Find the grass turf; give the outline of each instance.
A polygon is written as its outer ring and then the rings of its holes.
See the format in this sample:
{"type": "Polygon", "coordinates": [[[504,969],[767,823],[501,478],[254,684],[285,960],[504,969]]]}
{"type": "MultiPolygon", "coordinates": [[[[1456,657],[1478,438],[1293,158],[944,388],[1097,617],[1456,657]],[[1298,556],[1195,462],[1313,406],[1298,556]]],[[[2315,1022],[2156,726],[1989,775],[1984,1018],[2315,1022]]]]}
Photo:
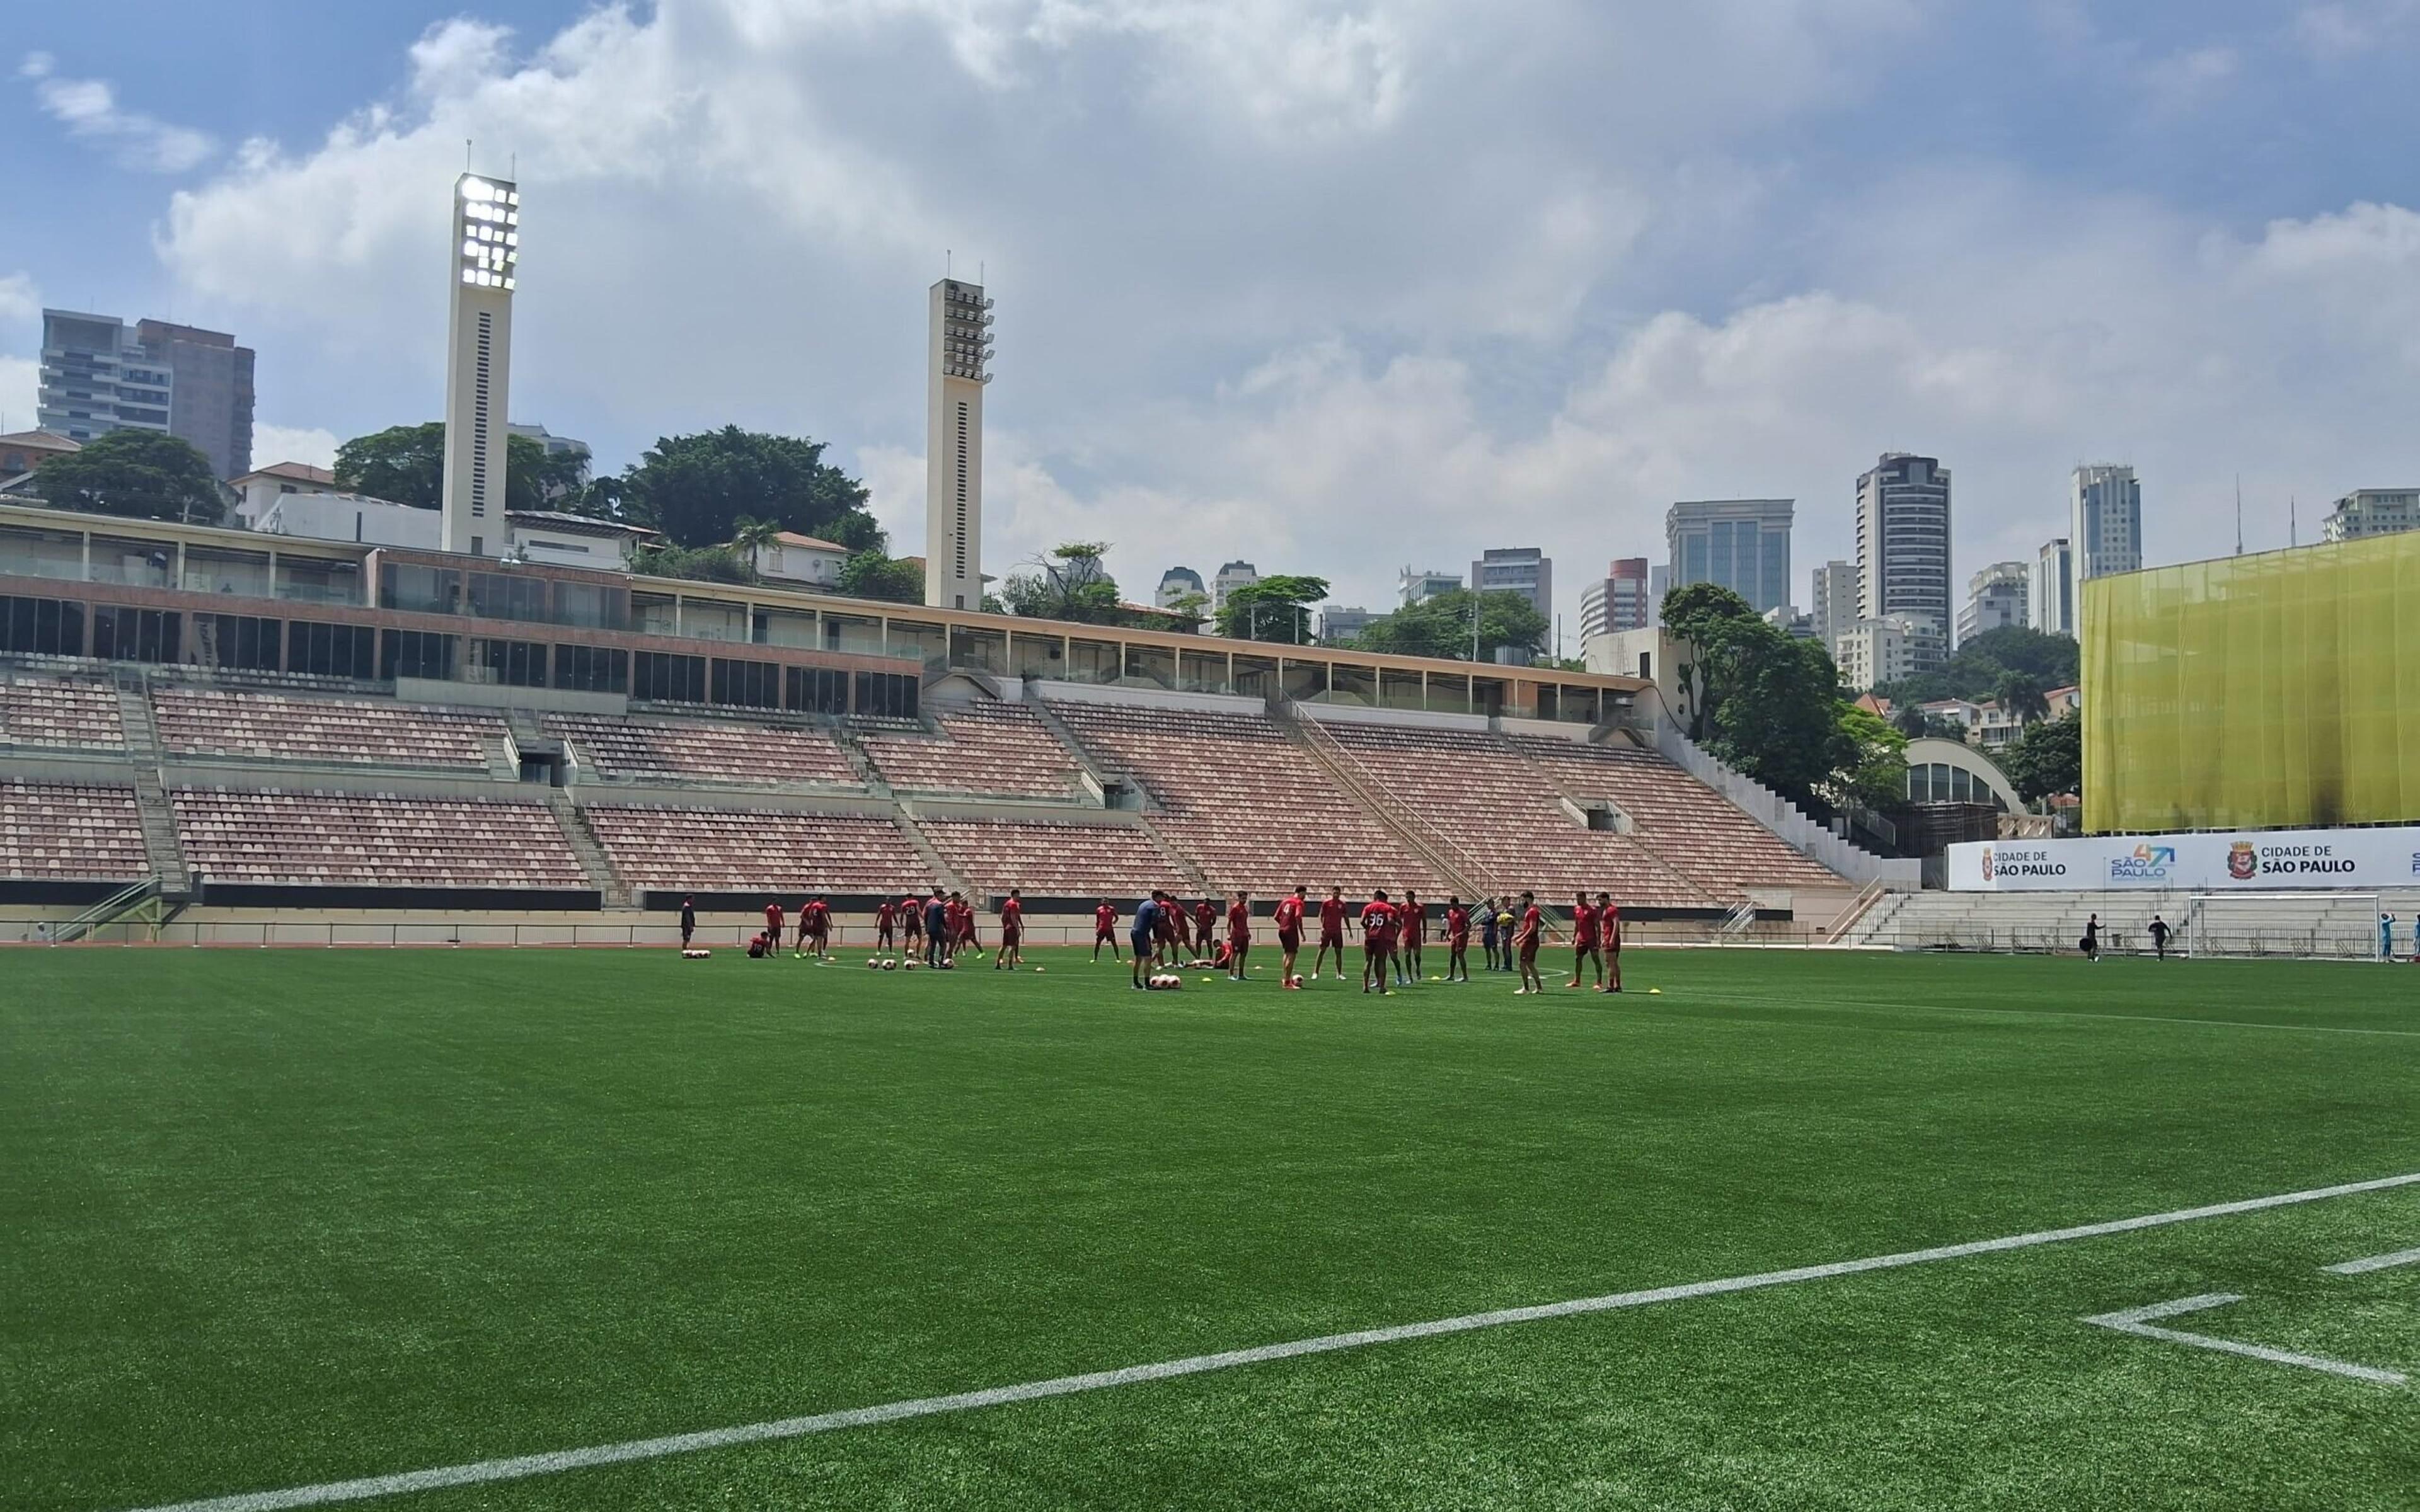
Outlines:
{"type": "MultiPolygon", "coordinates": [[[[660,953],[11,951],[0,962],[0,1505],[123,1508],[756,1421],[1473,1311],[1836,1260],[2420,1170],[2420,974],[2360,965],[1634,951],[1625,998],[1510,996],[1511,977],[1378,997],[1221,982],[1146,996],[1075,952],[1035,952],[1049,974],[898,973],[660,953]]],[[[2205,1290],[2249,1299],[2173,1325],[2420,1374],[2420,1266],[2343,1278],[2319,1266],[2420,1243],[2420,1188],[2069,1244],[1373,1349],[813,1438],[395,1498],[397,1508],[800,1507],[2408,1508],[2420,1497],[2420,1387],[2385,1387],[2107,1333],[2079,1319],[2205,1290]]]]}

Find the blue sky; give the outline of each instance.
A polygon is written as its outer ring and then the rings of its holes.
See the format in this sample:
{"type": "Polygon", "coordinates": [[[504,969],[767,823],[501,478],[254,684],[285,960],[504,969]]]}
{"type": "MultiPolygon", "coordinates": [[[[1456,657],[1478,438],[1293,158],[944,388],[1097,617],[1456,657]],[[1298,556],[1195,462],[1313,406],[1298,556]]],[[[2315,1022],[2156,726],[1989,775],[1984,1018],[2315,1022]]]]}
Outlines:
{"type": "Polygon", "coordinates": [[[25,424],[42,303],[218,324],[256,346],[267,447],[308,456],[349,434],[436,412],[446,189],[469,135],[489,172],[518,155],[528,228],[512,408],[623,464],[659,433],[732,421],[818,435],[868,481],[902,550],[920,546],[923,294],[948,249],[985,267],[1001,308],[989,465],[991,571],[1070,535],[1109,539],[1129,587],[1233,555],[1336,579],[1342,601],[1384,603],[1399,565],[1461,566],[1483,545],[1543,544],[1558,558],[1567,612],[1600,558],[1661,554],[1661,512],[1676,497],[1797,497],[1796,575],[1849,548],[1853,477],[1883,448],[1935,452],[1957,472],[1961,574],[2057,534],[2066,469],[2087,458],[2142,469],[2152,560],[2186,560],[2231,546],[2233,480],[2242,475],[2251,545],[2282,543],[2288,497],[2310,522],[2335,493],[2420,479],[2410,398],[2420,366],[2420,193],[2403,100],[2420,53],[2420,0],[2099,5],[2077,0],[1702,0],[1690,6],[1395,0],[666,0],[661,6],[98,4],[21,20],[0,110],[22,214],[0,229],[0,409],[25,424]]]}

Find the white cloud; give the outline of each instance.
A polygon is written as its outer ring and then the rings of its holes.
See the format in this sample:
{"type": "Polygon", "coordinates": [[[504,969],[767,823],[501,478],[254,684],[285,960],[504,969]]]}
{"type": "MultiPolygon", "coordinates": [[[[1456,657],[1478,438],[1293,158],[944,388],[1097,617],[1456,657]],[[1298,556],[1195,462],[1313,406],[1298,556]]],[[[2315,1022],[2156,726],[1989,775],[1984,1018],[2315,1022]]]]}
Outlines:
{"type": "Polygon", "coordinates": [[[2239,54],[2231,47],[2213,44],[2181,51],[2151,62],[2143,71],[2143,79],[2153,104],[2172,112],[2191,111],[2218,99],[2236,79],[2242,64],[2239,54]]]}
{"type": "Polygon", "coordinates": [[[217,153],[217,144],[208,133],[165,122],[118,105],[113,85],[102,80],[67,78],[56,75],[54,59],[46,53],[29,53],[20,66],[19,75],[33,82],[36,96],[44,110],[74,137],[106,147],[118,165],[146,172],[181,174],[200,165],[217,153]]]}
{"type": "MultiPolygon", "coordinates": [[[[264,386],[329,396],[312,419],[349,432],[436,412],[447,191],[471,137],[488,172],[518,154],[528,240],[514,343],[514,410],[594,440],[610,466],[660,434],[729,421],[821,436],[863,474],[898,550],[922,547],[924,290],[950,248],[999,295],[1000,379],[988,395],[986,563],[996,575],[1063,538],[1110,539],[1121,581],[1141,593],[1170,563],[1228,555],[1335,578],[1341,598],[1383,606],[1401,565],[1457,567],[1488,545],[1542,544],[1560,564],[1566,614],[1605,558],[1662,553],[1662,514],[1673,498],[1780,494],[1800,500],[1795,572],[1849,549],[1853,478],[1885,448],[1935,452],[1957,472],[1961,573],[2055,534],[2068,466],[2108,455],[2142,469],[2155,559],[2215,547],[2208,514],[2242,469],[2249,501],[2319,496],[2420,468],[2401,404],[2420,348],[2412,212],[2381,203],[2242,231],[2141,199],[2053,189],[1985,164],[1862,163],[1850,182],[1815,179],[1802,128],[1902,78],[1931,13],[1914,0],[1706,0],[1695,5],[1458,7],[1433,0],[666,0],[644,11],[609,6],[546,38],[461,19],[433,26],[410,52],[405,86],[310,143],[251,143],[170,203],[158,249],[183,293],[261,347],[264,386]]],[[[2164,105],[2181,111],[2241,80],[2243,58],[2213,43],[2157,64],[2164,105]]],[[[2096,67],[2138,68],[2137,44],[2100,39],[2085,6],[2038,6],[2042,33],[2096,67]]]]}
{"type": "Polygon", "coordinates": [[[292,427],[256,422],[254,427],[252,458],[255,469],[285,461],[298,462],[324,468],[333,466],[339,439],[330,430],[318,427],[292,427]]]}
{"type": "Polygon", "coordinates": [[[39,391],[39,362],[33,359],[0,354],[0,432],[35,429],[39,391]]]}
{"type": "Polygon", "coordinates": [[[41,306],[39,292],[30,275],[20,272],[0,276],[0,326],[10,326],[35,321],[39,316],[41,306]]]}
{"type": "Polygon", "coordinates": [[[2295,41],[2309,54],[2323,62],[2336,62],[2357,57],[2389,42],[2420,20],[2420,0],[2334,0],[2330,3],[2305,5],[2296,12],[2291,30],[2295,41]]]}

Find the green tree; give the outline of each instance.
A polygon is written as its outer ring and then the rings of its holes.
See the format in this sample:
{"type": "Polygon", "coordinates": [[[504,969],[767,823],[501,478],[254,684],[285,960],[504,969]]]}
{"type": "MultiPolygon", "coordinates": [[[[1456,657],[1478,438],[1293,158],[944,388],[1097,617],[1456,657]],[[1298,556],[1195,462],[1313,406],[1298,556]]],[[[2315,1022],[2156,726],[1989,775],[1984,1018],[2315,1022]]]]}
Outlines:
{"type": "Polygon", "coordinates": [[[1193,590],[1177,594],[1167,607],[1170,611],[1188,618],[1197,628],[1208,620],[1209,598],[1207,594],[1193,590]]]}
{"type": "Polygon", "coordinates": [[[1857,742],[1844,726],[1833,659],[1814,641],[1797,640],[1753,616],[1744,626],[1725,633],[1721,692],[1711,724],[1708,747],[1717,758],[1794,802],[1806,803],[1852,780],[1863,758],[1857,742]]]}
{"type": "Polygon", "coordinates": [[[1126,620],[1116,583],[1105,565],[1108,542],[1065,542],[1028,564],[1032,570],[1009,575],[1001,585],[999,596],[1011,613],[1030,617],[1104,625],[1123,625],[1126,620]]]}
{"type": "Polygon", "coordinates": [[[1877,810],[1903,806],[1907,791],[1907,734],[1899,728],[1854,703],[1841,700],[1837,706],[1837,723],[1854,752],[1852,762],[1827,785],[1829,795],[1839,806],[1854,805],[1877,810]]]}
{"type": "Polygon", "coordinates": [[[1280,575],[1264,578],[1233,590],[1217,617],[1218,633],[1228,638],[1308,645],[1312,640],[1312,607],[1328,596],[1329,582],[1318,577],[1280,575]]]}
{"type": "Polygon", "coordinates": [[[2016,719],[2021,727],[2049,718],[2050,711],[2047,696],[2048,687],[2040,676],[2018,671],[2008,671],[2001,676],[1994,687],[1993,695],[2005,712],[2016,719]]]}
{"type": "Polygon", "coordinates": [[[640,546],[632,554],[632,570],[640,575],[748,585],[756,579],[751,564],[728,546],[690,548],[659,540],[640,546]]]}
{"type": "Polygon", "coordinates": [[[1674,670],[1675,682],[1691,707],[1689,737],[1701,743],[1720,729],[1719,709],[1731,685],[1741,678],[1741,656],[1749,648],[1765,644],[1759,629],[1779,633],[1761,619],[1736,591],[1702,581],[1668,592],[1661,611],[1666,633],[1683,647],[1674,670]]]}
{"type": "Polygon", "coordinates": [[[731,542],[735,553],[752,568],[762,549],[772,545],[783,531],[777,523],[742,516],[736,524],[731,542]]]}
{"type": "Polygon", "coordinates": [[[2071,637],[2017,626],[2004,626],[1969,638],[1940,670],[1878,687],[1874,691],[1900,705],[1951,698],[1978,702],[1995,697],[2001,680],[2013,674],[2035,679],[2043,689],[2073,686],[2078,680],[2080,648],[2071,637]]]}
{"type": "Polygon", "coordinates": [[[2080,793],[2083,782],[2080,716],[2069,716],[2034,724],[2004,752],[1999,763],[2021,795],[2032,803],[2058,794],[2080,793]]]}
{"type": "Polygon", "coordinates": [[[917,605],[923,601],[924,577],[919,566],[913,562],[886,557],[880,550],[857,551],[844,565],[838,580],[838,592],[846,596],[917,605]]]}
{"type": "Polygon", "coordinates": [[[1491,659],[1500,648],[1533,656],[1544,646],[1548,623],[1524,594],[1505,590],[1489,590],[1477,594],[1461,588],[1429,597],[1371,623],[1356,640],[1359,650],[1469,661],[1473,648],[1472,617],[1475,599],[1479,617],[1479,649],[1481,659],[1491,659]]]}
{"type": "MultiPolygon", "coordinates": [[[[416,424],[399,425],[349,440],[338,447],[333,471],[338,486],[374,498],[432,510],[442,506],[445,424],[440,420],[416,424]]],[[[508,511],[559,510],[575,513],[604,514],[585,505],[590,491],[581,485],[579,475],[588,459],[584,449],[550,455],[539,440],[509,435],[506,440],[504,502],[508,511]]],[[[618,489],[608,489],[608,496],[618,499],[618,489]]]]}
{"type": "Polygon", "coordinates": [[[882,549],[883,535],[866,510],[867,491],[860,482],[823,461],[825,442],[748,431],[731,424],[718,431],[662,438],[625,472],[617,497],[625,519],[658,530],[673,544],[690,548],[729,542],[743,517],[768,521],[780,529],[827,539],[855,551],[882,549]]]}
{"type": "Polygon", "coordinates": [[[33,487],[54,508],[125,517],[216,525],[224,517],[225,501],[208,457],[187,441],[164,433],[122,428],[101,436],[75,453],[54,456],[40,466],[33,487]]]}

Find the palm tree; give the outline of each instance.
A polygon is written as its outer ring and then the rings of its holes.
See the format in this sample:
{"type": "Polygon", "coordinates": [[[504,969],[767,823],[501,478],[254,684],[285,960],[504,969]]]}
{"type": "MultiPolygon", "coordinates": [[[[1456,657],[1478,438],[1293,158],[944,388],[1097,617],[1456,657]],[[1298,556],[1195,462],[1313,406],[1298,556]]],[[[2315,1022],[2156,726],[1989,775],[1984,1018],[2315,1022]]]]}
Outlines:
{"type": "Polygon", "coordinates": [[[773,545],[782,532],[780,524],[742,516],[737,522],[732,546],[735,554],[752,574],[755,573],[758,555],[764,548],[773,545]]]}
{"type": "Polygon", "coordinates": [[[2040,678],[2021,672],[2008,672],[1997,681],[1995,695],[2003,709],[2022,727],[2049,718],[2050,714],[2046,686],[2040,678]]]}

